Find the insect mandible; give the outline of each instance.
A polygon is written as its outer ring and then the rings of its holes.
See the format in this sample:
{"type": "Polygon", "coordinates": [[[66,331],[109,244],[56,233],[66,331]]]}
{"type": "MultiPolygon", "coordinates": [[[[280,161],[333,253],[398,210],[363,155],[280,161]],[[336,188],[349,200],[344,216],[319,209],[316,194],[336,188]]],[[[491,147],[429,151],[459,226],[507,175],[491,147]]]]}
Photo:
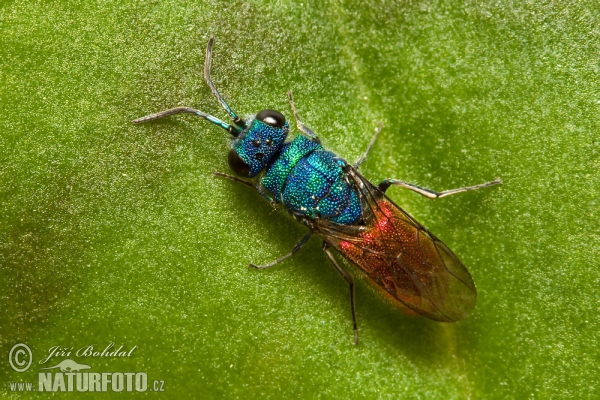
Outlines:
{"type": "Polygon", "coordinates": [[[392,185],[409,189],[431,199],[435,199],[503,183],[500,179],[478,185],[438,192],[395,179],[385,179],[378,185],[372,184],[358,172],[359,167],[366,159],[382,127],[380,124],[365,153],[356,163],[351,164],[323,147],[318,137],[302,122],[294,105],[292,92],[287,93],[298,131],[304,133],[287,142],[289,124],[280,112],[266,109],[244,120],[235,114],[216,89],[210,76],[211,58],[214,35],[208,41],[204,70],[204,77],[211,91],[233,123],[227,123],[201,111],[187,107],[177,107],[134,120],[138,124],[181,113],[193,114],[221,127],[231,133],[231,148],[228,155],[229,165],[238,176],[258,179],[250,180],[218,172],[213,175],[241,183],[254,189],[273,205],[283,205],[292,216],[311,230],[295,246],[291,252],[268,264],[250,266],[257,269],[265,269],[278,264],[298,252],[314,233],[323,239],[322,248],[334,267],[349,285],[354,337],[354,343],[358,344],[353,277],[333,258],[332,248],[363,271],[374,286],[415,313],[435,321],[454,322],[465,318],[475,306],[476,290],[470,273],[452,251],[426,228],[393,202],[384,192],[392,185]]]}

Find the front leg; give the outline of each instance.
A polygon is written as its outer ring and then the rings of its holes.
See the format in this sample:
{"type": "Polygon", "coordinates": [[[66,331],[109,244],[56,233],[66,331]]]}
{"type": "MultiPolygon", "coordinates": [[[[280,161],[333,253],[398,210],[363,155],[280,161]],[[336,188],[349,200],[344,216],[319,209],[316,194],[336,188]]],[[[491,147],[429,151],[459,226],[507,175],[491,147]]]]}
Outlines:
{"type": "Polygon", "coordinates": [[[225,178],[245,185],[250,187],[254,189],[263,197],[269,201],[275,209],[278,203],[270,196],[262,185],[255,183],[251,181],[247,181],[237,177],[215,171],[213,174],[215,176],[225,178]]]}
{"type": "Polygon", "coordinates": [[[296,121],[298,129],[306,135],[311,139],[317,143],[321,143],[317,135],[305,125],[303,123],[299,116],[294,104],[292,91],[289,91],[288,94],[289,103],[296,121]]]}

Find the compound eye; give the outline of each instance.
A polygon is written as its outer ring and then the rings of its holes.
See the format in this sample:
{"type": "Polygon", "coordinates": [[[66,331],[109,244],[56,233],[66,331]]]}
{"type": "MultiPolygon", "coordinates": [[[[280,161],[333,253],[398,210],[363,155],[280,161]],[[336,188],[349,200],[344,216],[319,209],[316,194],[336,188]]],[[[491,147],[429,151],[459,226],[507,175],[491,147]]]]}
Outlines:
{"type": "Polygon", "coordinates": [[[240,176],[248,177],[250,172],[250,167],[239,155],[233,147],[229,152],[228,157],[228,162],[230,166],[235,173],[240,176]]]}
{"type": "Polygon", "coordinates": [[[283,127],[286,121],[284,116],[280,112],[273,110],[268,109],[260,111],[255,117],[262,122],[273,127],[279,128],[283,127]]]}

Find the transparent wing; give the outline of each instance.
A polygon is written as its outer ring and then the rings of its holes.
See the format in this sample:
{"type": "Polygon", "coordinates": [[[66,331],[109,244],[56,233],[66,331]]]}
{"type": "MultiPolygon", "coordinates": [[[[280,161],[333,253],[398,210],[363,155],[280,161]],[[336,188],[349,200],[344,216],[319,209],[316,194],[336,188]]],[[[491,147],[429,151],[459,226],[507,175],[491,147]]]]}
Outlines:
{"type": "Polygon", "coordinates": [[[476,298],[476,290],[471,276],[466,268],[447,246],[398,206],[381,191],[352,168],[348,173],[363,201],[363,223],[349,226],[320,220],[313,226],[313,231],[323,237],[324,241],[365,272],[372,281],[406,306],[421,315],[436,321],[451,322],[465,318],[475,306],[476,298]]]}

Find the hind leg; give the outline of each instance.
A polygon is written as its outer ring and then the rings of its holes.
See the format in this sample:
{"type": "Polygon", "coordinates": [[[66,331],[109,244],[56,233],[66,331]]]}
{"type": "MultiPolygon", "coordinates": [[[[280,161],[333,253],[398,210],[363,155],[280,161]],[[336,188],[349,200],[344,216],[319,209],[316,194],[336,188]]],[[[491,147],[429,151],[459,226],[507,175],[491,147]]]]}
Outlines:
{"type": "Polygon", "coordinates": [[[352,315],[354,335],[354,344],[358,345],[359,342],[355,309],[355,304],[354,281],[352,275],[340,266],[333,256],[327,244],[323,242],[323,249],[335,268],[338,272],[344,279],[348,283],[350,292],[350,299],[352,315]]]}
{"type": "Polygon", "coordinates": [[[435,199],[449,196],[451,195],[479,189],[491,186],[502,184],[502,180],[500,178],[493,181],[477,185],[438,192],[399,180],[387,179],[381,182],[378,187],[384,192],[392,185],[399,186],[413,191],[431,199],[435,199]]]}

